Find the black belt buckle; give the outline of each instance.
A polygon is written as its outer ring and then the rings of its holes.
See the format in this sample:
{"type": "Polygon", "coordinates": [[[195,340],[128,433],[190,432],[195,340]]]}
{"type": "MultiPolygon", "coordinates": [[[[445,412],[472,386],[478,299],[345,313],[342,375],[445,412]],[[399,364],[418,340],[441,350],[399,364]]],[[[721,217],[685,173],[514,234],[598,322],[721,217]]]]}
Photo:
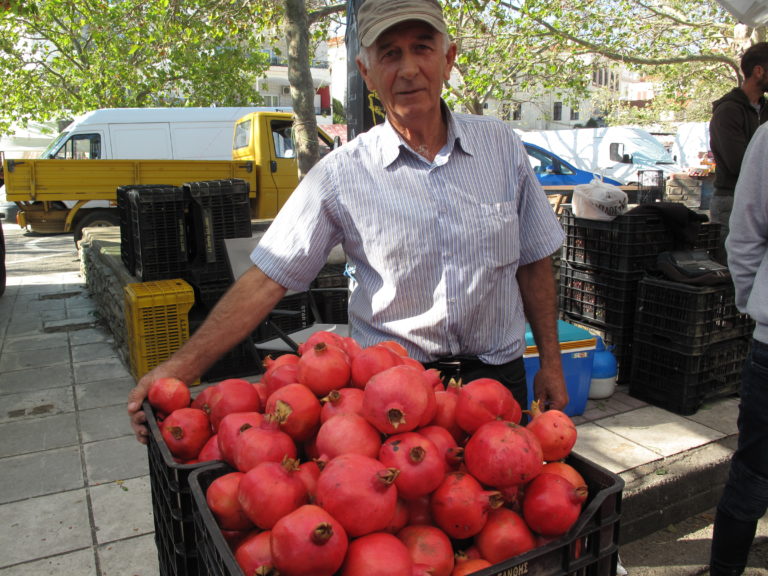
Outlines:
{"type": "Polygon", "coordinates": [[[466,370],[477,365],[481,361],[476,357],[447,357],[440,358],[429,365],[431,367],[436,369],[440,372],[443,382],[447,385],[452,379],[458,382],[461,378],[462,374],[462,368],[466,370]]]}

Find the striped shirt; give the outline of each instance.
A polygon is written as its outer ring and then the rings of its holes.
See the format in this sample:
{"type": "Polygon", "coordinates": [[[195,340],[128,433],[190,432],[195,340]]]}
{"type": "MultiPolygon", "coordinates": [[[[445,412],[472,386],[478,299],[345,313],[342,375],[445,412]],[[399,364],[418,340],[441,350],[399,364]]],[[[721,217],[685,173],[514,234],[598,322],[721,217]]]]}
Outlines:
{"type": "Polygon", "coordinates": [[[373,127],[319,161],[295,190],[250,257],[266,275],[290,290],[305,291],[325,263],[331,248],[340,243],[354,272],[348,310],[352,336],[364,347],[383,340],[396,340],[415,358],[425,363],[444,356],[473,355],[488,364],[502,364],[520,357],[524,350],[525,317],[516,277],[518,267],[552,255],[562,244],[564,233],[532,170],[520,139],[506,124],[492,118],[448,113],[447,143],[431,163],[410,149],[388,123],[373,127]]]}

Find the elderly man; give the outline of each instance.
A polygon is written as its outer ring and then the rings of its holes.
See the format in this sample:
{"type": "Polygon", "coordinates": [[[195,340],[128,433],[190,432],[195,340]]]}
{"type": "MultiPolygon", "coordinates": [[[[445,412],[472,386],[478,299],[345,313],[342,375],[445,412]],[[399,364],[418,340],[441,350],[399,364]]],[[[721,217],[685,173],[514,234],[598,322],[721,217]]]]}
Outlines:
{"type": "Polygon", "coordinates": [[[555,408],[564,408],[568,400],[561,364],[557,327],[555,288],[550,257],[562,244],[563,232],[531,169],[521,142],[511,129],[497,120],[451,113],[441,99],[442,85],[449,77],[457,49],[449,38],[440,5],[434,0],[367,0],[358,11],[358,30],[362,50],[356,62],[369,89],[378,93],[388,119],[322,159],[302,181],[251,255],[254,266],[239,279],[211,313],[206,322],[175,355],[142,378],[129,397],[128,409],[137,438],[145,443],[147,432],[140,406],[153,379],[171,375],[191,383],[261,322],[288,290],[305,290],[325,263],[332,248],[341,243],[356,278],[348,305],[351,334],[364,348],[386,339],[400,342],[416,360],[439,367],[458,365],[464,381],[491,376],[507,385],[521,404],[528,405],[523,361],[525,322],[529,321],[539,350],[541,367],[535,378],[535,395],[555,408]]]}

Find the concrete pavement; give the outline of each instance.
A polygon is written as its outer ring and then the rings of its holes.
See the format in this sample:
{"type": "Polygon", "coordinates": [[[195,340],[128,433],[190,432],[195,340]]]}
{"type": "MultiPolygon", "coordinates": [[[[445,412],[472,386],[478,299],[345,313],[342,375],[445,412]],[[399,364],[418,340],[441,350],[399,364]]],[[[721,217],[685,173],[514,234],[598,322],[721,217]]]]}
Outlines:
{"type": "MultiPolygon", "coordinates": [[[[7,247],[8,286],[0,302],[0,398],[4,407],[0,419],[0,576],[66,574],[90,576],[123,575],[156,576],[159,572],[155,544],[146,450],[134,440],[125,411],[126,397],[134,383],[86,287],[71,236],[27,236],[17,226],[3,222],[7,247]]],[[[626,483],[621,529],[623,562],[631,576],[705,574],[711,525],[705,515],[716,501],[734,442],[737,398],[712,401],[690,417],[679,416],[630,397],[621,386],[608,400],[590,401],[584,414],[574,418],[578,425],[577,452],[622,477],[626,483]],[[681,538],[689,528],[669,528],[690,517],[704,519],[690,538],[681,538]]],[[[756,555],[748,576],[767,575],[764,553],[756,555]]],[[[765,551],[765,521],[758,548],[765,551]]]]}

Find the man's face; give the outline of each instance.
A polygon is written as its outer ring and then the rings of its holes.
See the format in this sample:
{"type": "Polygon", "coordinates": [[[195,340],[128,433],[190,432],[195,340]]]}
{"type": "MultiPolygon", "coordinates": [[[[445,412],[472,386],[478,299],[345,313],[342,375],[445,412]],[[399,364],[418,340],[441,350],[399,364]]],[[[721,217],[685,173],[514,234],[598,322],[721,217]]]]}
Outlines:
{"type": "Polygon", "coordinates": [[[449,79],[456,52],[454,44],[445,53],[443,37],[427,24],[415,21],[399,25],[382,33],[369,50],[369,64],[367,68],[358,58],[358,66],[369,90],[376,91],[392,123],[408,128],[414,127],[434,113],[440,113],[440,98],[444,81],[449,79]]]}

